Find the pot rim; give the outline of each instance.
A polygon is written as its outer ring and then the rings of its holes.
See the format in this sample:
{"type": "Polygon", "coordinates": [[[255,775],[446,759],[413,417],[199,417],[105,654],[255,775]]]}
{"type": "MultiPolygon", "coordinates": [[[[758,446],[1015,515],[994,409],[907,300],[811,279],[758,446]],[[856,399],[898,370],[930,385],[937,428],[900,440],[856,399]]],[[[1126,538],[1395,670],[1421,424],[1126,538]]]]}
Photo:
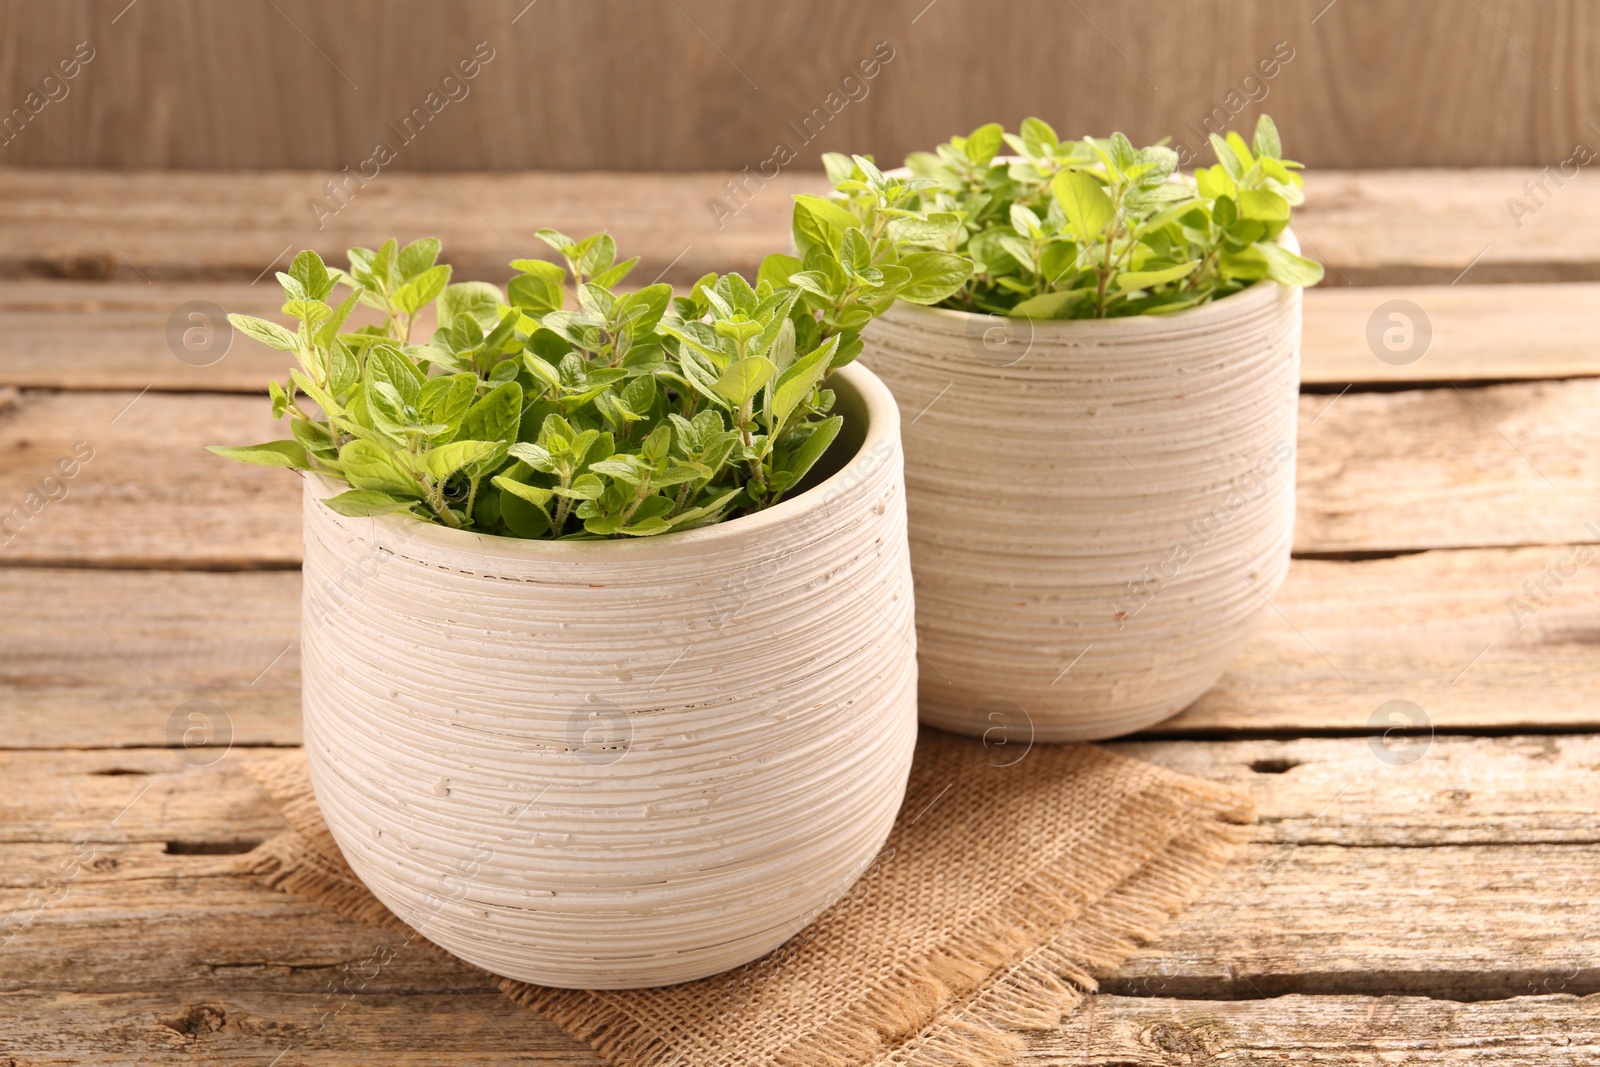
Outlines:
{"type": "MultiPolygon", "coordinates": [[[[760,542],[763,534],[832,505],[835,498],[856,491],[869,480],[852,471],[862,457],[899,446],[900,416],[898,406],[887,386],[872,371],[857,361],[831,372],[828,381],[833,388],[843,387],[855,393],[865,411],[865,431],[860,445],[827,479],[766,509],[709,526],[642,538],[569,541],[518,538],[451,528],[408,515],[380,515],[361,520],[382,526],[415,545],[523,561],[621,563],[671,558],[725,548],[736,551],[760,542]]],[[[306,478],[308,489],[320,501],[343,490],[346,485],[315,471],[306,478]]]]}

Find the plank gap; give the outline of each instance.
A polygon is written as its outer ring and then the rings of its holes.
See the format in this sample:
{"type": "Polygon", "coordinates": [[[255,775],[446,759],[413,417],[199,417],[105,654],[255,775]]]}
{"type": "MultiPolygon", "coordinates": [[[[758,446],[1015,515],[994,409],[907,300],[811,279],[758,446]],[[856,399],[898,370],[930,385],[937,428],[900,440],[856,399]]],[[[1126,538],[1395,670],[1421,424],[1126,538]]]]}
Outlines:
{"type": "MultiPolygon", "coordinates": [[[[1398,558],[1421,555],[1433,551],[1449,551],[1453,549],[1428,549],[1390,549],[1327,551],[1298,551],[1291,554],[1291,559],[1318,560],[1336,562],[1358,562],[1398,558]]],[[[1477,546],[1467,546],[1466,551],[1477,546]]],[[[1531,546],[1511,546],[1515,547],[1533,547],[1531,546]]]]}
{"type": "Polygon", "coordinates": [[[1248,728],[1197,728],[1162,730],[1160,724],[1142,731],[1118,737],[1113,741],[1286,741],[1302,739],[1331,739],[1401,737],[1437,737],[1500,738],[1562,736],[1589,736],[1600,733],[1600,728],[1579,723],[1567,725],[1520,724],[1504,727],[1481,725],[1458,727],[1442,726],[1414,729],[1398,727],[1326,727],[1314,726],[1252,729],[1248,728]]]}
{"type": "Polygon", "coordinates": [[[1538,375],[1534,376],[1457,379],[1425,378],[1375,381],[1369,380],[1352,380],[1346,383],[1335,380],[1302,381],[1300,387],[1301,395],[1334,395],[1367,393],[1376,394],[1388,394],[1421,390],[1433,390],[1453,387],[1468,390],[1486,389],[1506,385],[1524,385],[1531,382],[1550,383],[1585,380],[1600,377],[1600,367],[1594,373],[1570,372],[1555,376],[1538,375]]]}
{"type": "Polygon", "coordinates": [[[190,840],[170,840],[165,842],[164,853],[170,855],[193,855],[206,856],[247,854],[261,845],[265,838],[249,838],[190,840]]]}
{"type": "MultiPolygon", "coordinates": [[[[1135,1001],[1169,1000],[1186,1002],[1271,1003],[1298,997],[1315,997],[1321,1000],[1365,1001],[1374,998],[1413,998],[1458,1005],[1512,1002],[1540,995],[1557,995],[1583,999],[1600,992],[1600,970],[1550,973],[1540,971],[1499,972],[1496,976],[1507,980],[1501,984],[1467,983],[1456,989],[1418,986],[1414,974],[1399,972],[1370,972],[1371,977],[1389,976],[1394,987],[1388,988],[1378,981],[1354,990],[1345,975],[1277,977],[1239,975],[1235,985],[1209,988],[1181,979],[1162,984],[1161,979],[1123,978],[1116,975],[1099,977],[1095,996],[1124,998],[1135,1001]],[[1321,989],[1316,977],[1333,977],[1328,989],[1321,989]]],[[[1487,978],[1482,972],[1431,972],[1428,977],[1438,979],[1437,986],[1449,985],[1452,980],[1487,978]]],[[[1101,1067],[1145,1067],[1116,1061],[1101,1067]]]]}
{"type": "Polygon", "coordinates": [[[277,559],[210,559],[200,560],[109,557],[88,559],[73,557],[40,557],[0,559],[0,569],[17,570],[46,569],[63,569],[88,571],[241,573],[264,572],[297,572],[301,570],[300,561],[277,559]]]}

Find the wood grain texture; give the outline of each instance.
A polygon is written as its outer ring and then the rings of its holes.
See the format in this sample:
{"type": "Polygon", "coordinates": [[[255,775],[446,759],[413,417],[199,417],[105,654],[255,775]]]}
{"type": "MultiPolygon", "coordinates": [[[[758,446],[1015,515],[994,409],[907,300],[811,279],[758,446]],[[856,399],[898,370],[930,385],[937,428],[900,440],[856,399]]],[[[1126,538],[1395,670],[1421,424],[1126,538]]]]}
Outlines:
{"type": "Polygon", "coordinates": [[[0,412],[0,518],[11,524],[0,531],[0,563],[70,560],[97,565],[248,567],[297,564],[300,558],[299,479],[284,472],[240,465],[203,451],[206,444],[255,442],[283,438],[283,428],[273,422],[264,398],[104,392],[75,394],[13,391],[0,412]],[[83,445],[92,455],[71,478],[58,479],[62,460],[83,455],[83,445]],[[52,495],[51,478],[60,486],[52,495]]]}
{"type": "MultiPolygon", "coordinates": [[[[1239,1060],[1577,1065],[1600,1058],[1594,776],[1600,757],[1593,736],[1452,737],[1437,730],[1598,729],[1594,568],[1572,565],[1571,541],[1596,541],[1591,382],[1331,395],[1346,382],[1458,382],[1594,375],[1593,286],[1470,285],[1600,278],[1592,231],[1600,198],[1585,172],[1516,227],[1506,203],[1535,172],[1314,174],[1301,236],[1331,266],[1329,287],[1307,294],[1307,382],[1335,387],[1302,400],[1302,539],[1323,554],[1470,546],[1380,559],[1298,559],[1257,636],[1212,694],[1120,752],[1251,790],[1265,815],[1244,859],[1060,1030],[1034,1039],[1027,1064],[1161,1065],[1239,1060]],[[1391,299],[1419,304],[1434,330],[1424,359],[1398,367],[1373,356],[1366,324],[1391,299]],[[1381,730],[1384,702],[1412,700],[1427,718],[1408,736],[1183,741],[1183,737],[1381,730]],[[1510,600],[1537,607],[1519,630],[1510,600]],[[1341,284],[1430,287],[1338,290],[1341,284]]],[[[277,365],[242,342],[215,366],[185,366],[167,346],[165,323],[183,299],[271,311],[270,277],[249,285],[287,246],[327,248],[438,229],[470,269],[492,278],[537,225],[610,225],[657,269],[679,285],[706,269],[753,265],[786,231],[788,193],[818,180],[797,170],[765,188],[719,232],[709,207],[726,174],[449,177],[384,173],[318,232],[307,204],[326,175],[130,175],[126,182],[62,171],[0,173],[0,274],[12,275],[0,312],[0,519],[81,439],[97,456],[12,539],[0,533],[0,747],[0,939],[25,915],[0,969],[0,1063],[172,1061],[599,1064],[598,1059],[449,961],[404,944],[374,972],[375,932],[270,892],[237,873],[238,856],[284,823],[239,767],[299,738],[298,573],[193,573],[189,569],[298,565],[297,485],[279,473],[234,467],[196,451],[201,443],[275,437],[258,397],[158,396],[161,391],[252,392],[277,365]],[[182,746],[189,700],[223,709],[236,746],[217,763],[182,746]],[[38,899],[82,840],[96,851],[62,898],[34,913],[38,899]],[[6,390],[7,385],[88,390],[75,396],[6,390]]],[[[1472,39],[1405,60],[1415,99],[1445,94],[1410,117],[1370,69],[1307,102],[1355,152],[1418,152],[1455,122],[1447,152],[1520,142],[1538,153],[1507,162],[1559,163],[1589,77],[1587,13],[1562,2],[1479,4],[1510,41],[1468,12],[1422,8],[1418,40],[1472,39]],[[1540,57],[1559,32],[1572,42],[1546,70],[1575,96],[1554,110],[1519,104],[1515,49],[1540,57]],[[1371,92],[1411,136],[1378,138],[1353,102],[1371,92]],[[1473,54],[1481,90],[1436,77],[1473,54]]],[[[90,98],[87,77],[119,68],[94,65],[25,137],[95,117],[69,151],[207,152],[221,142],[183,109],[237,109],[213,96],[90,98]]],[[[1341,0],[1314,27],[1367,63],[1403,45],[1368,0],[1341,0]]],[[[130,56],[173,47],[234,72],[256,59],[203,51],[204,10],[172,2],[130,56]]],[[[547,136],[571,115],[594,128],[597,104],[483,139],[492,153],[536,140],[561,152],[595,142],[547,136]]],[[[7,7],[0,82],[33,61],[38,16],[7,7]]],[[[296,32],[276,41],[260,22],[250,28],[283,69],[321,62],[296,32]]],[[[733,145],[754,109],[731,94],[722,112],[685,111],[733,145]]],[[[1319,71],[1303,47],[1266,105],[1287,127],[1292,77],[1319,71]]],[[[124,3],[66,5],[53,32],[111,20],[124,3]]],[[[1231,13],[1197,4],[1172,18],[1234,26],[1262,15],[1252,2],[1231,13]]],[[[308,111],[296,139],[314,147],[346,119],[330,107],[308,111]]],[[[909,65],[889,67],[870,101],[831,130],[843,139],[909,65]]],[[[263,145],[290,139],[279,111],[250,128],[263,145]]],[[[453,112],[401,161],[407,167],[466,115],[453,112]]],[[[633,140],[658,152],[679,137],[669,121],[633,140]]],[[[541,2],[517,26],[555,9],[565,25],[602,18],[541,2]]],[[[282,5],[312,37],[344,27],[282,5]]],[[[438,41],[482,15],[469,3],[452,30],[422,18],[438,41]]],[[[918,35],[954,2],[943,0],[915,25],[918,35]]],[[[1082,9],[1116,38],[1110,11],[1082,9]]],[[[18,163],[21,140],[0,148],[0,163],[18,163]]]]}
{"type": "MultiPolygon", "coordinates": [[[[1248,791],[1259,807],[1256,844],[1364,848],[1524,845],[1587,847],[1595,842],[1592,779],[1600,754],[1600,738],[1587,735],[1524,735],[1472,737],[1442,735],[1409,739],[1414,747],[1392,749],[1363,737],[1186,741],[1153,739],[1111,743],[1112,750],[1248,791]]],[[[17,788],[0,795],[0,845],[39,845],[15,854],[20,865],[0,883],[16,890],[32,884],[29,863],[51,861],[51,847],[83,839],[110,847],[157,845],[173,840],[212,845],[259,840],[282,829],[283,821],[272,802],[243,769],[249,761],[272,757],[274,750],[238,743],[210,764],[188,763],[181,745],[92,751],[0,752],[0,766],[17,788]]],[[[217,856],[186,855],[161,862],[221,861],[217,856]]]]}
{"type": "MultiPolygon", "coordinates": [[[[1560,186],[1540,170],[1477,168],[1456,170],[1411,170],[1311,173],[1306,182],[1308,205],[1294,217],[1307,254],[1329,266],[1324,285],[1539,283],[1600,280],[1600,264],[1591,235],[1596,208],[1600,205],[1600,184],[1575,167],[1560,186]]],[[[1548,160],[1553,174],[1565,155],[1548,160]]]]}
{"type": "MultiPolygon", "coordinates": [[[[1416,730],[1600,729],[1600,665],[1593,654],[1593,634],[1600,625],[1600,574],[1587,565],[1557,586],[1547,578],[1543,608],[1527,598],[1522,583],[1539,581],[1570,550],[1553,547],[1516,550],[1444,551],[1365,561],[1296,560],[1271,612],[1217,686],[1181,714],[1145,731],[1150,737],[1305,731],[1380,732],[1398,723],[1379,711],[1390,700],[1408,700],[1422,710],[1416,730]],[[1522,598],[1535,612],[1513,615],[1511,598],[1522,598]]],[[[236,745],[291,745],[300,743],[299,573],[202,573],[0,568],[0,599],[15,607],[0,617],[0,704],[10,710],[0,749],[112,749],[181,744],[189,701],[207,700],[223,710],[236,745]]]]}
{"type": "Polygon", "coordinates": [[[1579,545],[1508,550],[1434,551],[1388,559],[1353,561],[1296,560],[1271,612],[1216,687],[1177,716],[1151,729],[1152,734],[1184,734],[1214,730],[1302,731],[1384,729],[1394,724],[1380,709],[1391,700],[1411,701],[1437,729],[1511,729],[1556,724],[1573,730],[1600,729],[1600,676],[1593,647],[1600,617],[1600,568],[1579,563],[1579,545]]]}
{"type": "MultiPolygon", "coordinates": [[[[791,194],[826,189],[820,174],[790,169],[765,182],[726,172],[652,173],[383,173],[349,192],[336,215],[313,210],[313,202],[327,202],[328,172],[114,172],[0,168],[0,276],[144,282],[214,280],[253,281],[305,246],[338,263],[351,245],[375,245],[386,237],[439,236],[457,277],[504,281],[513,257],[550,254],[534,232],[547,225],[576,235],[609,228],[624,253],[643,257],[635,278],[688,285],[708,270],[754,272],[763,256],[788,244],[791,194]]],[[[1585,173],[1557,188],[1548,178],[1537,211],[1514,219],[1508,199],[1532,202],[1522,186],[1541,177],[1537,169],[1478,169],[1453,171],[1313,172],[1307,177],[1307,205],[1296,212],[1295,226],[1307,253],[1328,265],[1325,287],[1579,281],[1600,281],[1600,246],[1589,237],[1600,203],[1600,184],[1585,173]]],[[[1448,323],[1452,299],[1433,295],[1420,303],[1445,315],[1440,343],[1461,333],[1448,323]]]]}
{"type": "MultiPolygon", "coordinates": [[[[242,991],[212,994],[137,992],[111,994],[34,992],[4,995],[9,1017],[6,1050],[27,1064],[58,1062],[97,1065],[201,1059],[221,1067],[259,1067],[276,1059],[279,1067],[373,1060],[400,1065],[574,1067],[604,1067],[607,1061],[498,993],[463,989],[454,993],[368,993],[344,1001],[335,995],[242,991]]],[[[1421,997],[1289,996],[1244,1001],[1216,1001],[1104,994],[1094,997],[1056,1031],[1031,1036],[1022,1067],[1171,1067],[1218,1062],[1313,1062],[1331,1067],[1365,1067],[1374,1063],[1487,1065],[1491,1067],[1587,1067],[1600,1057],[1600,1000],[1557,993],[1481,1003],[1461,1003],[1421,997]]]]}
{"type": "Polygon", "coordinates": [[[1600,381],[1589,379],[1520,384],[1301,397],[1296,552],[1342,552],[1600,541],[1600,533],[1586,524],[1600,524],[1600,482],[1595,465],[1600,454],[1600,426],[1592,416],[1600,397],[1600,381]]]}
{"type": "Polygon", "coordinates": [[[1521,735],[1482,737],[1421,734],[1405,738],[1307,738],[1226,741],[1136,740],[1111,743],[1113,751],[1248,791],[1258,806],[1257,844],[1362,848],[1417,848],[1511,845],[1568,845],[1585,849],[1596,841],[1592,784],[1600,751],[1600,738],[1589,735],[1521,735]]]}
{"type": "MultiPolygon", "coordinates": [[[[1600,375],[1600,339],[1591,322],[1600,306],[1600,284],[1323,288],[1305,292],[1301,374],[1303,383],[1319,387],[1349,384],[1505,381],[1600,375]],[[1389,315],[1401,314],[1420,324],[1423,319],[1394,301],[1410,301],[1428,318],[1423,334],[1389,315]],[[1397,350],[1384,347],[1383,332],[1399,328],[1390,338],[1397,350]],[[1368,337],[1369,328],[1378,331],[1376,346],[1368,337]]],[[[281,293],[269,274],[259,282],[108,282],[92,284],[58,279],[19,278],[0,288],[0,384],[24,388],[236,392],[260,394],[268,377],[284,378],[293,358],[238,336],[211,342],[203,321],[185,318],[186,306],[194,302],[280,320],[281,293]],[[193,352],[168,334],[177,327],[201,329],[194,344],[218,346],[193,352]]]]}
{"type": "MultiPolygon", "coordinates": [[[[1590,415],[1600,401],[1600,380],[1566,381],[1300,398],[1298,506],[1294,548],[1299,553],[1389,552],[1444,547],[1552,545],[1599,539],[1585,524],[1600,521],[1600,427],[1590,415]]],[[[298,480],[285,472],[233,464],[203,451],[204,444],[264,441],[283,437],[262,399],[240,396],[30,391],[0,395],[0,517],[19,507],[30,510],[11,538],[0,532],[0,564],[237,567],[294,566],[300,559],[298,480]],[[27,501],[81,441],[95,454],[67,484],[67,496],[32,511],[27,501]]],[[[933,432],[932,419],[907,433],[933,432]]]]}
{"type": "Polygon", "coordinates": [[[1591,910],[1593,881],[1600,859],[1595,847],[1494,846],[1367,849],[1336,846],[1257,845],[1247,852],[1205,896],[1164,928],[1160,936],[1100,983],[1103,992],[1242,999],[1298,993],[1383,994],[1409,993],[1487,1000],[1541,990],[1543,981],[1561,975],[1569,991],[1586,995],[1600,990],[1599,949],[1578,932],[1595,929],[1600,917],[1591,910]]]}
{"type": "MultiPolygon", "coordinates": [[[[121,282],[89,283],[49,279],[20,279],[8,284],[9,296],[0,296],[0,384],[27,388],[233,392],[263,395],[269,378],[285,379],[294,358],[234,333],[221,316],[234,311],[289,322],[281,313],[282,292],[270,271],[258,282],[121,282]]],[[[377,313],[360,307],[351,316],[352,324],[381,320],[377,313]]],[[[417,328],[433,329],[431,319],[417,328]]]]}
{"type": "Polygon", "coordinates": [[[333,167],[367,158],[376,140],[392,141],[402,169],[687,169],[755,165],[785,139],[808,167],[821,149],[873,151],[892,159],[988,121],[1040,114],[1071,136],[1123,129],[1141,143],[1167,134],[1197,146],[1201,123],[1218,108],[1249,124],[1263,107],[1276,116],[1295,155],[1316,166],[1377,167],[1555,163],[1594,133],[1585,123],[1600,102],[1594,75],[1600,32],[1581,1],[1482,0],[1476,10],[1446,3],[1306,0],[1195,0],[1155,18],[1108,0],[1084,0],[1074,9],[1039,0],[997,6],[976,0],[904,0],[867,6],[836,0],[792,10],[759,10],[728,0],[687,0],[642,8],[623,0],[577,3],[476,0],[444,7],[363,0],[331,9],[303,0],[219,6],[196,0],[170,0],[124,12],[125,0],[73,0],[44,11],[13,0],[4,7],[7,42],[0,100],[19,103],[78,41],[93,41],[96,57],[3,149],[10,159],[35,164],[123,167],[333,167]],[[408,144],[395,128],[431,92],[452,94],[408,144]],[[442,81],[482,41],[494,54],[476,78],[453,89],[442,81]],[[884,40],[895,55],[870,83],[839,84],[884,40]],[[809,143],[788,128],[817,107],[829,119],[809,143]],[[628,58],[595,77],[592,44],[628,58]],[[1275,55],[1287,60],[1262,79],[1259,64],[1275,55]]]}
{"type": "MultiPolygon", "coordinates": [[[[1559,846],[1392,848],[1258,845],[1249,847],[1224,880],[1113,975],[1099,975],[1104,992],[1244,999],[1295,992],[1345,995],[1406,993],[1473,1000],[1558,989],[1586,995],[1600,986],[1594,932],[1600,919],[1588,887],[1597,863],[1596,849],[1559,846]]],[[[147,988],[212,995],[245,988],[318,992],[327,986],[327,968],[365,958],[378,943],[397,947],[401,940],[274,894],[249,876],[221,873],[219,857],[162,856],[161,870],[140,869],[131,852],[109,848],[95,851],[96,860],[116,859],[123,880],[110,886],[81,875],[58,903],[37,912],[6,948],[10,962],[4,992],[44,987],[115,993],[147,988]],[[123,945],[117,953],[96,955],[94,946],[123,945]]],[[[456,973],[453,964],[418,953],[369,989],[449,989],[435,975],[456,973]]],[[[5,891],[5,910],[28,909],[34,897],[22,889],[5,891]]],[[[71,849],[63,848],[39,876],[44,879],[71,849]]]]}
{"type": "MultiPolygon", "coordinates": [[[[481,983],[465,968],[436,977],[441,992],[371,992],[365,979],[347,974],[338,963],[303,962],[293,965],[320,970],[327,976],[322,992],[226,991],[141,991],[111,994],[50,991],[0,994],[7,1021],[0,1049],[19,1065],[49,1064],[110,1065],[196,1061],[219,1067],[305,1067],[312,1064],[379,1062],[407,1067],[609,1067],[609,1062],[555,1026],[481,983]],[[353,995],[342,987],[346,981],[359,992],[353,995]]],[[[1554,1017],[1567,1024],[1566,1011],[1554,1017]]]]}
{"type": "Polygon", "coordinates": [[[1600,1058],[1600,998],[1564,994],[1530,995],[1483,1003],[1461,1003],[1414,997],[1320,997],[1293,995],[1231,1002],[1149,997],[1123,997],[1101,994],[1054,1032],[1033,1038],[1029,1053],[1018,1062],[1026,1067],[1174,1067],[1218,1063],[1313,1063],[1330,1067],[1365,1067],[1372,1064],[1461,1064],[1465,1065],[1579,1067],[1600,1058]]]}
{"type": "MultiPolygon", "coordinates": [[[[1101,975],[1105,992],[1245,999],[1294,992],[1346,995],[1405,992],[1472,999],[1556,992],[1588,994],[1600,987],[1600,908],[1589,889],[1598,863],[1590,782],[1600,750],[1592,738],[1513,737],[1486,739],[1439,737],[1414,764],[1392,764],[1376,758],[1364,739],[1128,744],[1123,751],[1252,790],[1264,806],[1252,844],[1200,901],[1115,975],[1101,975]]],[[[206,845],[240,852],[282,819],[240,767],[261,752],[236,749],[212,768],[183,767],[169,750],[65,754],[5,756],[5,779],[16,787],[2,797],[0,913],[22,916],[0,981],[5,991],[142,992],[155,986],[175,997],[324,992],[345,963],[358,968],[380,943],[398,949],[399,939],[272,892],[239,871],[237,856],[196,854],[206,845]],[[96,774],[110,764],[150,770],[146,776],[96,774]],[[64,877],[62,862],[94,851],[64,877]]],[[[408,948],[367,980],[370,993],[476,992],[450,961],[408,948]]]]}
{"type": "Polygon", "coordinates": [[[1323,287],[1305,292],[1302,349],[1302,382],[1318,387],[1348,384],[1509,381],[1593,376],[1600,373],[1600,333],[1594,324],[1600,311],[1600,286],[1592,283],[1463,285],[1323,287]]]}
{"type": "Polygon", "coordinates": [[[241,746],[300,743],[299,573],[126,572],[74,569],[0,568],[0,600],[10,607],[0,614],[0,703],[7,711],[0,747],[41,749],[181,745],[190,711],[216,714],[192,701],[210,702],[226,715],[226,735],[241,746]]]}
{"type": "Polygon", "coordinates": [[[642,257],[634,276],[643,284],[655,279],[686,286],[708,271],[739,270],[753,278],[763,256],[786,246],[793,192],[825,190],[821,176],[784,173],[763,188],[752,187],[737,213],[718,214],[707,205],[724,197],[731,174],[387,174],[351,191],[337,214],[321,215],[310,205],[326,199],[329,174],[308,172],[243,173],[60,171],[9,169],[0,175],[0,275],[145,282],[221,279],[249,282],[285,266],[299,248],[312,247],[330,262],[343,263],[350,246],[376,246],[389,236],[405,241],[432,235],[442,240],[442,258],[456,267],[454,277],[504,282],[516,257],[555,257],[535,232],[549,226],[577,236],[607,229],[616,237],[621,255],[642,257]]]}

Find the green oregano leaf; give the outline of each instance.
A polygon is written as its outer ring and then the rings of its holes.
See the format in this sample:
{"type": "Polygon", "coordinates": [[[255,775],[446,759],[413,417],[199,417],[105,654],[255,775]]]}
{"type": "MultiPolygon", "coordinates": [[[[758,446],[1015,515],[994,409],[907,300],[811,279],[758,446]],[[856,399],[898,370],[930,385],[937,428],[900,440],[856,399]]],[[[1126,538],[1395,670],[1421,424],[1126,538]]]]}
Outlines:
{"type": "Polygon", "coordinates": [[[224,457],[255,465],[306,470],[313,469],[304,445],[299,440],[280,440],[257,445],[240,447],[226,446],[207,446],[208,450],[224,457]]]}
{"type": "Polygon", "coordinates": [[[567,264],[518,259],[506,289],[474,280],[453,285],[434,238],[350,250],[348,269],[330,268],[311,252],[299,254],[279,280],[297,330],[262,318],[235,316],[240,332],[297,357],[287,383],[267,386],[273,413],[289,420],[292,440],[215,451],[245,462],[307,470],[347,485],[327,506],[350,517],[408,514],[446,526],[526,538],[648,537],[698,527],[770,506],[796,485],[840,432],[826,375],[861,351],[860,330],[898,297],[931,301],[953,293],[972,277],[969,261],[952,250],[965,225],[958,211],[914,211],[908,199],[928,183],[886,175],[863,156],[848,160],[849,178],[881,218],[823,197],[798,197],[795,219],[812,235],[802,257],[774,254],[753,283],[738,275],[706,275],[682,297],[660,282],[619,293],[637,258],[618,259],[616,245],[605,232],[574,239],[550,229],[539,233],[567,264]],[[357,305],[375,310],[379,321],[346,328],[357,305]],[[413,336],[434,301],[436,326],[431,337],[413,336]]]}
{"type": "Polygon", "coordinates": [[[813,203],[796,212],[796,244],[804,254],[803,271],[789,273],[805,304],[839,335],[841,359],[853,353],[852,332],[879,310],[872,302],[893,299],[932,303],[966,312],[1046,319],[1098,318],[1169,313],[1226,297],[1264,278],[1295,285],[1313,284],[1322,274],[1314,262],[1287,250],[1284,233],[1304,196],[1300,164],[1283,158],[1282,138],[1270,117],[1262,117],[1249,141],[1236,130],[1206,138],[1217,163],[1182,174],[1179,161],[1194,155],[1193,147],[1161,144],[1138,147],[1122,134],[1064,142],[1049,124],[1031,117],[1012,135],[991,124],[905,160],[910,179],[873,177],[859,163],[830,165],[834,204],[849,210],[872,232],[886,231],[894,250],[876,249],[870,267],[862,268],[858,242],[838,240],[813,203]],[[923,251],[955,256],[970,266],[965,277],[931,278],[914,256],[923,251]],[[829,255],[845,265],[841,276],[829,275],[829,255]],[[997,166],[999,145],[1017,157],[997,166]]]}
{"type": "Polygon", "coordinates": [[[277,350],[285,352],[296,352],[299,347],[299,339],[295,333],[275,323],[252,316],[234,313],[227,316],[234,328],[252,338],[277,350]]]}
{"type": "Polygon", "coordinates": [[[410,511],[415,507],[415,500],[403,499],[373,490],[352,489],[326,499],[324,503],[338,514],[348,517],[366,517],[410,511]]]}

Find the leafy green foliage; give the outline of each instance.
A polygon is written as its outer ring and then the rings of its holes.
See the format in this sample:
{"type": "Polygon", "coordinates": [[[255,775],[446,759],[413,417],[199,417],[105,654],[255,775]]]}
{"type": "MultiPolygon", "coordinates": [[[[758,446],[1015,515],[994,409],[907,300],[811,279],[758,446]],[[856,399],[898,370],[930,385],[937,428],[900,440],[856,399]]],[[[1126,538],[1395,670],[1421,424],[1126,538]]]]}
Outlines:
{"type": "MultiPolygon", "coordinates": [[[[802,289],[801,303],[815,315],[819,331],[840,337],[836,364],[852,360],[861,351],[860,330],[897,300],[933,305],[958,293],[971,277],[972,263],[964,256],[944,249],[960,228],[960,217],[945,210],[924,210],[918,201],[935,187],[933,181],[885,176],[866,157],[829,154],[823,158],[842,201],[806,195],[795,196],[792,233],[799,256],[771,255],[763,263],[760,274],[763,280],[786,280],[802,289]]],[[[803,331],[797,340],[804,346],[810,339],[803,331]]],[[[797,320],[804,329],[807,316],[797,320]]]]}
{"type": "MultiPolygon", "coordinates": [[[[973,311],[1042,319],[1103,318],[1177,311],[1231,294],[1265,277],[1294,286],[1314,285],[1323,268],[1276,243],[1303,198],[1300,164],[1283,159],[1277,130],[1269,117],[1261,116],[1251,145],[1236,132],[1210,138],[1218,163],[1189,177],[1179,174],[1177,153],[1161,145],[1136,149],[1124,135],[1062,142],[1050,125],[1031,117],[1012,135],[993,123],[907,160],[911,194],[892,205],[913,215],[891,220],[889,231],[940,258],[937,265],[897,261],[932,276],[957,257],[969,259],[972,272],[951,290],[956,271],[923,289],[909,283],[901,298],[973,311]],[[998,154],[1007,145],[1015,155],[1007,160],[998,154]]],[[[837,191],[831,203],[870,227],[886,212],[865,195],[880,177],[871,164],[834,155],[824,159],[837,191]]],[[[795,238],[805,247],[797,214],[795,238]]]]}
{"type": "Polygon", "coordinates": [[[863,224],[834,202],[801,197],[794,210],[812,236],[801,257],[769,256],[754,287],[739,275],[706,275],[681,297],[663,283],[627,291],[620,288],[637,260],[617,261],[614,240],[605,232],[577,240],[548,229],[538,234],[566,264],[520,259],[506,289],[476,281],[451,285],[435,239],[349,251],[349,270],[330,269],[311,251],[301,252],[280,279],[295,329],[240,314],[229,317],[238,330],[297,359],[288,381],[268,384],[274,417],[287,418],[292,439],[213,452],[244,462],[319,472],[349,484],[327,504],[342,515],[365,516],[404,512],[454,528],[525,538],[595,538],[646,536],[707,525],[772,505],[801,481],[841,430],[826,376],[860,352],[860,328],[897,298],[942,300],[967,280],[966,261],[899,239],[894,223],[927,223],[927,215],[895,208],[910,184],[877,176],[855,195],[876,197],[884,214],[863,224]],[[415,322],[437,300],[437,329],[425,343],[412,341],[415,322]],[[383,322],[340,332],[358,304],[377,310],[383,322]]]}

